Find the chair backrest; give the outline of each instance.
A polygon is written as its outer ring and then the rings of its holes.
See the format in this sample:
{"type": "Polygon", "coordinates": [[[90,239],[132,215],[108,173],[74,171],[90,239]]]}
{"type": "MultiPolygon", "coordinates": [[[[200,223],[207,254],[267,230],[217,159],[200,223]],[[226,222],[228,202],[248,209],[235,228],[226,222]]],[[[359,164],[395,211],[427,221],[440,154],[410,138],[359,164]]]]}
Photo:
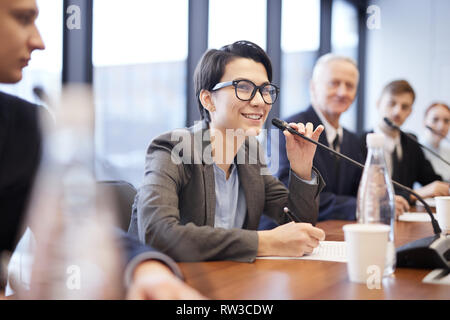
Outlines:
{"type": "Polygon", "coordinates": [[[130,223],[132,210],[132,206],[137,192],[133,185],[125,181],[98,181],[99,188],[104,188],[108,193],[112,194],[116,202],[118,214],[117,221],[118,225],[122,230],[127,231],[130,223]]]}

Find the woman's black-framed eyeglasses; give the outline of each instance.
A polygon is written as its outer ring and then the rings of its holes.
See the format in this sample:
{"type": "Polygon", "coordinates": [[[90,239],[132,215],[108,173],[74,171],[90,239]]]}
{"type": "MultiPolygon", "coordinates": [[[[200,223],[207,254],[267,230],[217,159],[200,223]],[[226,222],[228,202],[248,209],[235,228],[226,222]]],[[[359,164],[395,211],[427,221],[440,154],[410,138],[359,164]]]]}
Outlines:
{"type": "Polygon", "coordinates": [[[216,91],[225,87],[230,86],[234,86],[236,96],[239,100],[244,101],[249,101],[253,99],[257,91],[259,91],[265,103],[271,105],[275,103],[278,97],[279,92],[279,88],[275,85],[270,83],[266,83],[259,86],[255,85],[252,81],[243,79],[241,80],[235,80],[216,84],[211,91],[216,91]]]}

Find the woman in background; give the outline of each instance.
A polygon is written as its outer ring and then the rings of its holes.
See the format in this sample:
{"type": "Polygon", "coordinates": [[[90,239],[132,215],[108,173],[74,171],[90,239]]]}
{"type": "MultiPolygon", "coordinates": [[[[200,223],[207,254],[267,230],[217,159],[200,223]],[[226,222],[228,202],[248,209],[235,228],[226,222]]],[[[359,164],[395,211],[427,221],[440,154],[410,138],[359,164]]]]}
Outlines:
{"type": "MultiPolygon", "coordinates": [[[[450,144],[447,136],[450,126],[450,110],[449,106],[443,103],[433,103],[427,108],[425,112],[424,125],[426,129],[424,136],[424,145],[425,145],[434,151],[447,161],[450,161],[450,144]]],[[[425,155],[431,163],[436,173],[442,176],[443,180],[449,182],[450,180],[450,167],[425,149],[425,155]]]]}

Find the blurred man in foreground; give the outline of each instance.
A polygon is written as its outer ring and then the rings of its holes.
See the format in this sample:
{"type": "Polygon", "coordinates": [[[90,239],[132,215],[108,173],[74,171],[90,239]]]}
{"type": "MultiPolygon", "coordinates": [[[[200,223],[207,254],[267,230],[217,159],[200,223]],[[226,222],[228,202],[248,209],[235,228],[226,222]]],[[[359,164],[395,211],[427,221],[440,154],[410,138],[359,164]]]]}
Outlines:
{"type": "MultiPolygon", "coordinates": [[[[39,107],[16,97],[0,92],[0,251],[13,249],[16,241],[30,195],[34,179],[39,163],[41,152],[41,132],[39,124],[39,107]]],[[[131,299],[196,299],[203,298],[200,294],[182,282],[182,274],[172,259],[148,247],[142,245],[137,241],[123,233],[118,236],[121,246],[125,249],[126,261],[125,277],[128,286],[127,291],[127,297],[131,299]]],[[[0,0],[0,83],[18,83],[22,78],[22,69],[27,66],[33,50],[43,50],[45,47],[35,23],[38,13],[38,9],[35,0],[0,0]]]]}

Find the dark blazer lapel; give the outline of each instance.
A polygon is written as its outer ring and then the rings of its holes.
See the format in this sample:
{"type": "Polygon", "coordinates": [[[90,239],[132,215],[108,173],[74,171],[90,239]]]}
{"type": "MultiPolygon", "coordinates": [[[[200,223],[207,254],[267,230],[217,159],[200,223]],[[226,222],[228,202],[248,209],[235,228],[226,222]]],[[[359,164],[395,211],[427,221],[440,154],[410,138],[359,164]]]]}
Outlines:
{"type": "Polygon", "coordinates": [[[247,213],[244,225],[245,228],[252,229],[256,229],[259,223],[260,217],[264,208],[264,184],[262,180],[259,171],[259,166],[255,165],[238,165],[239,182],[242,186],[245,195],[247,206],[247,213]],[[255,177],[261,178],[259,179],[255,179],[255,177]]]}
{"type": "Polygon", "coordinates": [[[352,158],[352,148],[355,148],[355,146],[353,146],[349,145],[349,137],[348,133],[346,129],[343,129],[343,135],[340,146],[340,152],[352,158]]]}
{"type": "Polygon", "coordinates": [[[214,169],[212,164],[207,164],[203,166],[204,188],[205,197],[206,205],[206,219],[205,223],[209,226],[214,226],[215,220],[215,209],[216,203],[215,184],[214,169]]]}
{"type": "MultiPolygon", "coordinates": [[[[318,147],[315,154],[314,159],[314,165],[317,167],[326,167],[329,160],[328,159],[324,159],[325,153],[330,153],[327,151],[325,151],[318,147]]],[[[323,124],[316,112],[312,106],[311,106],[306,110],[307,116],[307,120],[313,123],[315,129],[318,125],[323,124]]],[[[327,135],[326,131],[323,131],[319,138],[319,142],[327,146],[329,146],[328,144],[327,135]]],[[[325,179],[328,180],[328,176],[324,176],[325,179]]]]}
{"type": "MultiPolygon", "coordinates": [[[[411,178],[407,176],[410,175],[411,168],[409,165],[417,160],[413,156],[411,161],[400,161],[396,167],[394,164],[393,172],[393,176],[392,174],[393,179],[402,183],[406,182],[411,180],[411,178]]],[[[410,146],[412,142],[408,139],[404,133],[400,133],[400,142],[402,149],[403,156],[408,155],[415,154],[415,152],[411,152],[411,150],[410,146]]],[[[411,182],[414,183],[414,181],[411,182]]]]}
{"type": "Polygon", "coordinates": [[[246,139],[246,143],[242,146],[238,152],[246,152],[245,157],[247,164],[238,164],[237,166],[238,170],[239,182],[242,187],[246,199],[247,209],[247,215],[244,224],[244,228],[257,230],[255,229],[259,226],[260,217],[264,209],[265,192],[263,179],[260,172],[261,166],[253,163],[261,163],[256,158],[249,158],[253,155],[249,155],[248,146],[248,139],[246,139]]]}
{"type": "Polygon", "coordinates": [[[4,98],[2,93],[0,91],[0,160],[2,155],[7,133],[11,124],[10,118],[10,114],[12,106],[7,105],[4,98]]]}
{"type": "MultiPolygon", "coordinates": [[[[316,151],[313,163],[315,167],[320,168],[326,168],[335,165],[335,158],[330,152],[325,150],[318,147],[316,151]]],[[[321,172],[325,181],[328,186],[325,187],[327,191],[332,190],[336,193],[339,188],[339,184],[343,182],[338,179],[342,170],[342,165],[339,165],[339,171],[338,175],[334,174],[328,174],[328,170],[321,172]]],[[[316,112],[311,105],[307,111],[308,115],[308,120],[314,124],[314,128],[323,123],[316,112]]],[[[319,137],[319,142],[327,146],[331,147],[328,142],[326,129],[319,137]]]]}
{"type": "Polygon", "coordinates": [[[201,163],[203,170],[204,188],[206,213],[205,220],[205,224],[209,226],[214,226],[215,220],[215,208],[216,204],[215,183],[214,171],[211,150],[211,141],[209,127],[206,121],[203,121],[195,126],[193,130],[194,136],[194,157],[196,161],[195,163],[201,163]]]}

